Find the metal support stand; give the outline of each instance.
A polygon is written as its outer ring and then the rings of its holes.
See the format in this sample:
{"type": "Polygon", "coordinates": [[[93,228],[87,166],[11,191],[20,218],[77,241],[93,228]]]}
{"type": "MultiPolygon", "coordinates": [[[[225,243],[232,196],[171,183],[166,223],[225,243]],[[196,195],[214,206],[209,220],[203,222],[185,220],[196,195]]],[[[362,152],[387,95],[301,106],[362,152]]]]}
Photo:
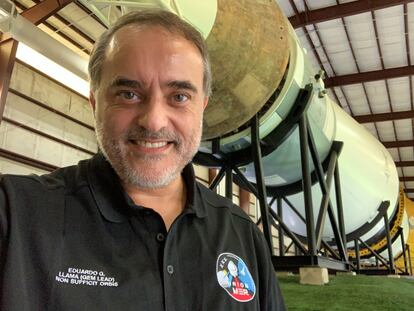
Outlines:
{"type": "MultiPolygon", "coordinates": [[[[389,220],[386,212],[382,217],[384,221],[387,242],[388,260],[379,254],[383,251],[382,250],[376,251],[364,241],[359,237],[355,239],[355,257],[357,265],[357,273],[367,274],[370,275],[375,274],[375,275],[388,273],[389,274],[393,274],[397,273],[394,261],[392,246],[392,241],[390,233],[389,224],[389,220]],[[371,255],[375,257],[375,261],[376,269],[369,268],[367,269],[361,269],[360,266],[360,242],[362,247],[366,248],[370,253],[370,255],[366,257],[372,256],[371,255]],[[380,267],[380,263],[382,264],[384,268],[380,267]]],[[[400,228],[395,238],[398,238],[398,235],[400,235],[402,239],[402,243],[404,243],[402,229],[400,228]]],[[[406,262],[405,255],[405,247],[403,244],[403,251],[404,259],[406,262]]],[[[407,265],[405,261],[405,266],[407,272],[407,265]]],[[[399,270],[404,273],[400,268],[399,270]]]]}
{"type": "Polygon", "coordinates": [[[408,266],[407,257],[406,246],[404,238],[404,234],[402,228],[399,229],[399,230],[402,246],[402,251],[404,263],[404,268],[405,274],[408,274],[408,266]]]}
{"type": "Polygon", "coordinates": [[[346,236],[344,218],[342,200],[342,194],[341,187],[339,169],[337,164],[335,167],[334,175],[335,179],[335,191],[336,197],[337,211],[339,227],[340,232],[342,240],[342,244],[344,245],[344,254],[345,258],[348,258],[346,244],[347,246],[347,240],[346,236]]]}
{"type": "MultiPolygon", "coordinates": [[[[305,217],[303,217],[291,203],[283,196],[274,195],[272,202],[277,199],[279,203],[283,200],[292,210],[305,223],[307,235],[306,237],[307,249],[304,256],[308,256],[306,261],[302,258],[292,258],[291,256],[285,260],[278,258],[274,258],[274,263],[276,267],[280,267],[284,265],[293,265],[287,262],[288,259],[292,262],[296,260],[300,263],[312,266],[319,266],[324,263],[319,259],[322,247],[330,257],[341,262],[341,264],[329,263],[329,265],[332,269],[343,270],[349,269],[349,263],[346,248],[344,241],[346,241],[342,202],[339,202],[342,198],[339,180],[338,157],[343,146],[343,142],[334,142],[328,159],[326,160],[329,164],[326,170],[324,170],[320,161],[312,133],[306,115],[302,115],[299,121],[299,132],[302,170],[302,189],[304,197],[305,217]],[[315,227],[312,200],[312,175],[310,171],[310,159],[315,166],[315,174],[323,195],[320,205],[317,222],[315,227]],[[325,220],[328,215],[332,229],[333,229],[337,251],[326,242],[322,240],[322,235],[325,224],[325,220]],[[336,219],[330,197],[330,190],[334,179],[338,213],[338,219],[336,219]]],[[[277,188],[273,187],[272,192],[277,192],[277,188]]],[[[271,211],[271,216],[276,217],[271,211]]]]}
{"type": "MultiPolygon", "coordinates": [[[[388,270],[380,269],[375,270],[369,269],[364,269],[363,272],[360,268],[359,271],[360,273],[369,274],[379,274],[379,273],[383,274],[384,271],[389,271],[387,272],[393,274],[395,271],[387,261],[387,260],[375,251],[364,241],[359,238],[356,241],[359,243],[361,243],[363,247],[367,248],[373,256],[375,256],[376,260],[380,261],[387,269],[388,270]]],[[[358,246],[358,250],[357,248],[355,249],[357,261],[360,259],[359,248],[359,244],[358,246]]],[[[379,264],[378,267],[379,269],[379,264]]]]}
{"type": "Polygon", "coordinates": [[[304,201],[306,222],[308,253],[309,255],[314,256],[317,254],[316,245],[316,240],[314,224],[314,219],[312,202],[311,179],[311,174],[309,165],[308,144],[308,127],[306,115],[302,115],[299,124],[300,147],[301,155],[302,177],[302,185],[304,197],[304,201]]]}
{"type": "MultiPolygon", "coordinates": [[[[279,226],[278,234],[279,244],[279,255],[281,256],[285,256],[284,238],[284,234],[282,226],[279,226]]],[[[282,200],[283,199],[279,198],[277,200],[277,211],[280,218],[283,222],[283,213],[282,204],[282,200]]]]}
{"type": "Polygon", "coordinates": [[[226,169],[225,167],[222,167],[209,186],[210,189],[214,191],[215,191],[218,185],[221,181],[225,175],[226,169]]]}
{"type": "Polygon", "coordinates": [[[387,244],[388,253],[389,259],[389,272],[392,273],[395,269],[393,253],[392,248],[392,242],[390,234],[389,220],[387,214],[386,214],[382,217],[384,217],[384,223],[386,232],[387,244]]]}
{"type": "Polygon", "coordinates": [[[289,245],[285,248],[285,253],[289,252],[289,250],[290,250],[293,245],[294,247],[294,243],[292,240],[289,245]]]}
{"type": "Polygon", "coordinates": [[[262,164],[262,160],[260,143],[259,130],[259,119],[256,114],[251,121],[252,152],[255,170],[258,198],[260,206],[261,215],[263,228],[263,232],[265,236],[271,254],[273,255],[273,244],[269,216],[269,207],[267,201],[267,197],[266,190],[264,182],[264,178],[262,164]]]}
{"type": "Polygon", "coordinates": [[[233,199],[233,175],[231,167],[226,169],[225,184],[225,197],[231,200],[233,199]]]}
{"type": "Polygon", "coordinates": [[[356,273],[359,274],[361,269],[360,262],[360,256],[359,245],[359,241],[357,240],[354,241],[355,245],[356,262],[356,273]]]}
{"type": "MultiPolygon", "coordinates": [[[[237,180],[246,188],[256,196],[259,202],[261,215],[260,220],[263,227],[263,232],[269,248],[270,253],[273,254],[273,241],[271,233],[271,229],[269,213],[269,207],[267,201],[267,196],[263,173],[261,148],[259,132],[259,120],[257,115],[255,115],[250,122],[252,142],[250,150],[251,150],[256,175],[257,187],[253,186],[244,176],[240,171],[237,166],[227,159],[220,149],[220,143],[219,139],[215,139],[212,144],[213,154],[223,159],[220,161],[216,159],[218,165],[220,163],[221,168],[211,184],[210,189],[215,190],[225,175],[225,194],[227,198],[232,199],[233,195],[232,189],[233,185],[233,172],[235,172],[237,180]]],[[[287,225],[284,230],[288,230],[287,225]]]]}
{"type": "Polygon", "coordinates": [[[346,239],[344,225],[341,194],[337,161],[342,147],[342,142],[334,142],[329,155],[323,164],[320,160],[306,113],[308,106],[313,95],[313,85],[307,85],[299,94],[291,114],[278,126],[278,130],[261,139],[259,133],[259,116],[255,115],[250,121],[251,137],[251,144],[249,148],[231,153],[223,153],[220,149],[220,139],[215,139],[212,143],[212,151],[211,155],[200,152],[195,158],[197,163],[222,167],[210,187],[216,187],[225,174],[226,176],[226,197],[232,197],[231,188],[231,177],[240,186],[252,192],[258,198],[261,214],[260,222],[263,226],[263,232],[270,251],[273,255],[273,247],[271,229],[272,224],[277,226],[279,233],[280,256],[272,256],[275,268],[282,270],[290,270],[304,266],[318,266],[336,270],[348,271],[350,266],[346,252],[346,239]],[[292,185],[279,187],[265,187],[262,163],[262,155],[267,155],[280,145],[289,134],[298,127],[299,132],[302,173],[302,180],[292,185]],[[296,212],[305,223],[307,236],[301,239],[294,233],[289,228],[283,221],[282,200],[296,212]],[[299,214],[292,204],[286,200],[285,195],[296,193],[303,190],[304,198],[305,217],[299,214]],[[323,197],[318,214],[318,219],[315,225],[314,210],[312,204],[312,186],[313,182],[318,182],[322,192],[323,197]],[[326,217],[328,217],[333,231],[337,248],[336,250],[327,242],[321,239],[326,217]],[[256,177],[256,185],[251,184],[237,167],[253,161],[256,177]],[[285,256],[284,239],[287,235],[294,243],[296,256],[285,256]],[[332,182],[335,183],[337,213],[335,213],[330,197],[332,182]],[[267,201],[267,195],[270,190],[273,201],[277,200],[278,208],[278,213],[271,209],[267,201]],[[320,255],[323,248],[330,257],[324,257],[320,255]],[[315,169],[313,173],[310,166],[311,160],[315,169]],[[282,193],[287,190],[291,193],[282,193]]]}
{"type": "Polygon", "coordinates": [[[408,244],[406,244],[406,248],[408,253],[408,260],[410,272],[410,275],[413,275],[412,267],[411,254],[410,245],[408,244]]]}

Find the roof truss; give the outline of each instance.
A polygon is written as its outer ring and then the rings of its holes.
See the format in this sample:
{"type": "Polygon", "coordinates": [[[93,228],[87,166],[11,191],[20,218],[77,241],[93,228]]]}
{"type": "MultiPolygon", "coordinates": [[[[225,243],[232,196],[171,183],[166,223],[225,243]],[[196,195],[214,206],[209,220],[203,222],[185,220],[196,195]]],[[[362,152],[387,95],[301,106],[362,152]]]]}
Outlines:
{"type": "Polygon", "coordinates": [[[398,141],[392,141],[382,142],[383,145],[387,148],[391,148],[408,147],[414,147],[414,140],[400,140],[398,141]]]}
{"type": "Polygon", "coordinates": [[[414,166],[414,161],[396,161],[395,163],[397,167],[409,167],[414,166]]]}
{"type": "Polygon", "coordinates": [[[329,88],[352,84],[374,81],[396,78],[412,75],[414,75],[414,67],[412,64],[411,66],[399,67],[387,69],[365,72],[345,75],[326,78],[324,81],[325,87],[329,88]]]}
{"type": "Polygon", "coordinates": [[[399,179],[401,182],[405,182],[414,181],[414,176],[403,176],[405,177],[400,177],[399,179]]]}
{"type": "Polygon", "coordinates": [[[377,0],[373,1],[359,0],[358,1],[350,2],[336,5],[314,10],[302,12],[296,15],[288,18],[294,28],[297,28],[312,24],[357,14],[368,12],[393,6],[408,3],[414,0],[377,0]]]}
{"type": "Polygon", "coordinates": [[[414,110],[410,110],[408,111],[403,111],[384,113],[373,114],[354,116],[353,115],[354,119],[360,123],[364,123],[379,122],[397,120],[405,119],[414,118],[414,110]]]}

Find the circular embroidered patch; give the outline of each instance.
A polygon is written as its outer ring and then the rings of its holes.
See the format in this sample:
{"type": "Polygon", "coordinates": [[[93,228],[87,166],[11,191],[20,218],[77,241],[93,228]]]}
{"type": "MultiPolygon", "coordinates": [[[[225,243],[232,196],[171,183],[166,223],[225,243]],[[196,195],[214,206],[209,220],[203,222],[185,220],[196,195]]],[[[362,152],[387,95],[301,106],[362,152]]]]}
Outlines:
{"type": "Polygon", "coordinates": [[[241,302],[248,302],[254,298],[256,291],[256,287],[253,279],[246,265],[243,260],[234,254],[230,253],[223,253],[218,256],[216,268],[217,279],[220,286],[234,299],[241,302]]]}

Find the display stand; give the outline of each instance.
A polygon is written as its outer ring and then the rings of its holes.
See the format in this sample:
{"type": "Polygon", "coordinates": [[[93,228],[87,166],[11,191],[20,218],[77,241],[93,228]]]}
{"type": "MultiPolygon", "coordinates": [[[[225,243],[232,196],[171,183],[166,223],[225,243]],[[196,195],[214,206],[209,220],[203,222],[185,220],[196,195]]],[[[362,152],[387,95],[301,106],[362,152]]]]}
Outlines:
{"type": "Polygon", "coordinates": [[[209,187],[214,190],[225,175],[226,177],[226,195],[230,198],[232,197],[231,184],[233,180],[240,186],[251,192],[256,196],[260,206],[261,220],[264,235],[271,253],[274,266],[276,270],[295,270],[300,267],[309,266],[325,267],[330,269],[346,271],[350,269],[346,247],[346,240],[339,175],[338,160],[343,144],[342,142],[333,142],[329,155],[323,164],[320,160],[306,114],[307,109],[313,94],[313,85],[307,85],[299,94],[290,116],[275,130],[264,139],[260,139],[259,115],[255,115],[250,121],[251,141],[249,148],[229,154],[223,153],[220,149],[220,139],[215,139],[212,143],[212,153],[199,152],[195,158],[195,162],[205,166],[222,167],[209,187]],[[297,127],[299,130],[302,173],[303,178],[300,186],[296,192],[303,191],[304,195],[305,217],[299,214],[292,204],[288,205],[305,221],[307,236],[305,240],[290,230],[283,220],[281,205],[282,200],[288,201],[283,195],[274,195],[284,193],[284,188],[265,187],[262,163],[262,156],[274,151],[297,127]],[[296,250],[303,255],[293,256],[284,256],[285,252],[282,242],[279,256],[274,256],[271,229],[271,222],[279,229],[279,243],[283,241],[283,236],[289,236],[296,250]],[[314,209],[312,205],[312,192],[311,187],[314,182],[318,182],[323,195],[318,212],[317,223],[314,222],[314,209]],[[322,240],[322,232],[328,215],[334,234],[336,248],[322,240]],[[256,184],[249,182],[238,167],[253,162],[256,176],[256,184]],[[272,193],[273,201],[277,200],[279,204],[278,213],[269,207],[268,200],[268,190],[272,193]],[[333,183],[335,187],[335,195],[337,210],[337,218],[334,213],[330,192],[333,183]],[[312,174],[309,164],[311,159],[315,169],[312,174]],[[326,255],[321,255],[323,250],[326,255]]]}

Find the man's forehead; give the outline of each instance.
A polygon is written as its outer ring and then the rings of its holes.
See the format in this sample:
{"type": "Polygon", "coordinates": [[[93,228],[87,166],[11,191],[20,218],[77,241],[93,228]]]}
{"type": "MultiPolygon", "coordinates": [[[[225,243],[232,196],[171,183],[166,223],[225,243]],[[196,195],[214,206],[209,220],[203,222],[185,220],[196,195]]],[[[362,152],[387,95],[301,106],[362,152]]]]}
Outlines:
{"type": "Polygon", "coordinates": [[[168,82],[170,88],[171,81],[179,81],[171,86],[175,88],[186,88],[195,92],[200,93],[202,87],[197,84],[203,83],[204,62],[201,54],[196,45],[192,42],[159,26],[149,26],[129,25],[120,29],[114,34],[107,48],[105,57],[102,68],[102,77],[104,84],[108,87],[120,86],[120,80],[124,86],[128,85],[133,88],[146,88],[154,77],[161,78],[160,82],[165,86],[168,82]],[[187,81],[192,82],[184,85],[183,81],[187,81]],[[128,79],[128,83],[123,83],[128,79]],[[132,82],[137,86],[132,86],[132,82]],[[185,86],[191,84],[191,87],[185,86]],[[135,83],[137,80],[139,84],[135,83]]]}
{"type": "Polygon", "coordinates": [[[117,51],[121,47],[129,45],[147,45],[154,40],[148,41],[151,39],[162,37],[164,40],[171,41],[185,41],[196,48],[195,44],[186,39],[184,36],[176,32],[171,31],[162,26],[158,25],[145,25],[129,24],[119,29],[113,34],[111,39],[109,42],[107,50],[106,49],[107,55],[117,51]]]}

